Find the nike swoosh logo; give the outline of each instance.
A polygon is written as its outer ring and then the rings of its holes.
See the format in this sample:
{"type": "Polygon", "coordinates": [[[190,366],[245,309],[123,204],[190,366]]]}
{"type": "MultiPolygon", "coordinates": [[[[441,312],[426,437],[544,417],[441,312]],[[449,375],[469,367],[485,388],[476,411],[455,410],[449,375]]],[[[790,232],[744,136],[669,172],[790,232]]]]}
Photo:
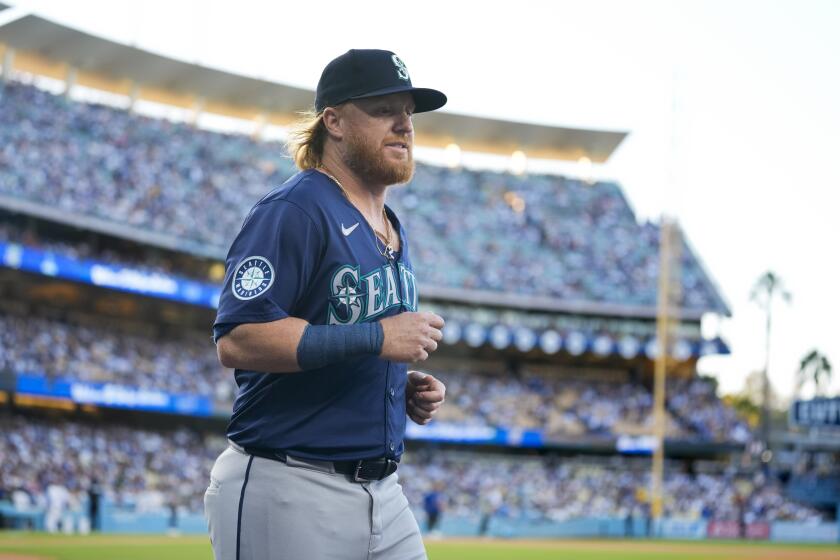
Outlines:
{"type": "Polygon", "coordinates": [[[348,228],[344,228],[343,222],[341,225],[342,232],[344,236],[348,236],[358,227],[359,223],[358,222],[348,228]]]}

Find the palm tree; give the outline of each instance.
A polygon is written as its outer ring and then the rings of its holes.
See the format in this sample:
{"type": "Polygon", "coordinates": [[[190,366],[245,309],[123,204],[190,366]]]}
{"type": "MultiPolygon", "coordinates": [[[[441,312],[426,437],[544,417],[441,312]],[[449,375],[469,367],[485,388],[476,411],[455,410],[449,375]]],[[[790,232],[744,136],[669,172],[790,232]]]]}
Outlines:
{"type": "Polygon", "coordinates": [[[783,286],[780,278],[773,271],[768,271],[759,278],[752,290],[751,299],[766,311],[766,336],[765,363],[763,380],[761,429],[762,437],[765,448],[769,447],[769,411],[770,389],[768,372],[770,352],[772,306],[774,299],[778,296],[788,303],[792,296],[783,286]]]}
{"type": "Polygon", "coordinates": [[[798,397],[802,388],[809,380],[813,381],[816,395],[821,397],[824,393],[824,389],[830,384],[832,375],[832,367],[826,356],[815,349],[813,349],[801,359],[797,377],[795,397],[798,397]]]}

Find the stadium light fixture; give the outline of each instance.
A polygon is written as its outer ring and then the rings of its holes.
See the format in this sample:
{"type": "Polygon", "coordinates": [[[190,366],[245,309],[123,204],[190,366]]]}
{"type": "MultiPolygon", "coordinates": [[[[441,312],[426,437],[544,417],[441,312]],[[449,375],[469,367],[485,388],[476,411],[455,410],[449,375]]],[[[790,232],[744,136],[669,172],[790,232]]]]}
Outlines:
{"type": "Polygon", "coordinates": [[[127,111],[134,114],[137,102],[140,98],[140,86],[136,81],[132,81],[130,87],[128,99],[128,104],[127,111]]]}
{"type": "Polygon", "coordinates": [[[587,184],[592,186],[595,182],[592,175],[593,168],[591,159],[585,156],[581,156],[578,161],[578,176],[587,184]]]}
{"type": "Polygon", "coordinates": [[[266,127],[268,123],[268,118],[267,114],[263,112],[257,115],[254,120],[254,124],[252,134],[252,139],[259,141],[263,139],[266,127]]]}
{"type": "Polygon", "coordinates": [[[525,153],[521,150],[517,150],[512,153],[511,157],[510,168],[512,173],[516,175],[522,175],[526,171],[527,163],[527,157],[525,153]]]}
{"type": "Polygon", "coordinates": [[[461,155],[462,157],[460,146],[454,143],[449,143],[445,148],[445,160],[447,167],[452,168],[456,168],[460,166],[461,162],[461,155]]]}
{"type": "Polygon", "coordinates": [[[69,65],[66,70],[65,77],[65,82],[63,94],[68,100],[72,95],[74,89],[76,85],[78,73],[78,69],[69,65]]]}
{"type": "Polygon", "coordinates": [[[192,126],[197,126],[200,120],[205,108],[206,100],[202,95],[195,97],[189,121],[192,126]]]}
{"type": "Polygon", "coordinates": [[[225,268],[223,263],[219,262],[214,262],[210,267],[208,271],[208,276],[211,281],[218,282],[223,281],[225,273],[225,268]]]}
{"type": "Polygon", "coordinates": [[[12,72],[14,63],[15,49],[11,48],[7,46],[3,54],[2,66],[2,70],[0,70],[0,81],[10,80],[12,76],[12,72]]]}

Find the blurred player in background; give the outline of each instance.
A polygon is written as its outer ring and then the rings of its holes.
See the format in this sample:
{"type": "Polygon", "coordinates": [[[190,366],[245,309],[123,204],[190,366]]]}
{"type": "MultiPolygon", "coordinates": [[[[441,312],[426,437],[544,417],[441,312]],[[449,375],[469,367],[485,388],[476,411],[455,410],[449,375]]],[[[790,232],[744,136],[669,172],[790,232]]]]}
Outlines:
{"type": "Polygon", "coordinates": [[[91,478],[87,493],[88,495],[88,500],[87,504],[88,508],[88,515],[91,531],[99,532],[100,528],[100,502],[102,497],[103,491],[98,478],[94,476],[91,478]]]}
{"type": "Polygon", "coordinates": [[[45,526],[47,531],[51,533],[57,533],[61,525],[66,524],[65,513],[69,506],[71,497],[68,489],[57,481],[53,479],[48,484],[46,492],[47,500],[47,505],[45,519],[45,526]]]}
{"type": "Polygon", "coordinates": [[[444,505],[444,499],[442,494],[443,486],[440,482],[436,482],[431,490],[424,497],[424,508],[427,518],[427,530],[429,534],[437,535],[437,528],[444,505]]]}

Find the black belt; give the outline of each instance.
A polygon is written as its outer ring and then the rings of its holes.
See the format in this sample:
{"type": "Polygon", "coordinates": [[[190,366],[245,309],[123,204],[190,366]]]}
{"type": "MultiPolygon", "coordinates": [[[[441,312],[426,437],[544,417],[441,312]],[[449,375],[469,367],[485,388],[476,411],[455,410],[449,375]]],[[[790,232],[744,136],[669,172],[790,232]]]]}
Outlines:
{"type": "MultiPolygon", "coordinates": [[[[320,461],[332,464],[335,472],[352,476],[355,482],[365,482],[383,479],[397,471],[398,462],[388,458],[377,458],[364,460],[348,461],[320,461]]],[[[288,458],[287,454],[281,451],[269,451],[251,448],[243,448],[245,453],[259,457],[286,463],[288,458]]]]}

